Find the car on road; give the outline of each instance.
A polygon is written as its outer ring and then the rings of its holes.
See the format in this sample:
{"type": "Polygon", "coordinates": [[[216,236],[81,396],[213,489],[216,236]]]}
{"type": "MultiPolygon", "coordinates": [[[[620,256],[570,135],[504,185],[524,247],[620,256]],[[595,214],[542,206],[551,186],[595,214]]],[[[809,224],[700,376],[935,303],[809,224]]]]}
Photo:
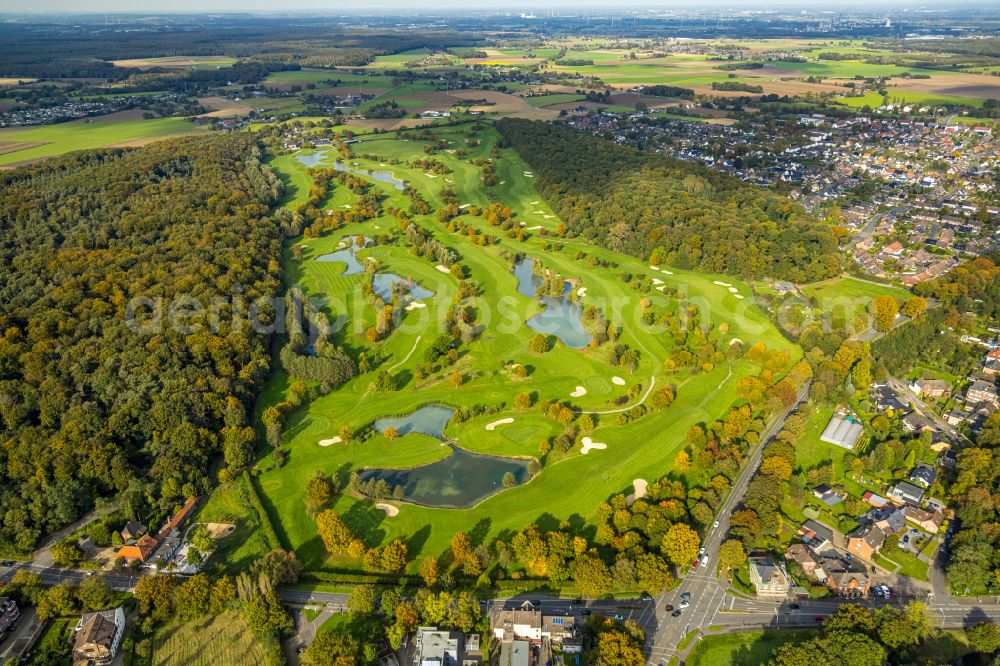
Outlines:
{"type": "Polygon", "coordinates": [[[10,560],[2,560],[4,561],[0,561],[0,566],[7,567],[13,567],[15,564],[15,562],[10,560]]]}
{"type": "Polygon", "coordinates": [[[587,616],[591,615],[592,611],[588,609],[584,608],[581,612],[581,613],[583,616],[587,616]]]}
{"type": "Polygon", "coordinates": [[[702,558],[701,565],[703,567],[707,567],[709,559],[707,554],[702,558]]]}
{"type": "Polygon", "coordinates": [[[580,605],[583,603],[582,599],[574,599],[571,601],[571,605],[580,605]]]}
{"type": "Polygon", "coordinates": [[[700,557],[704,555],[706,550],[706,549],[704,546],[700,548],[698,555],[700,557]]]}
{"type": "Polygon", "coordinates": [[[672,604],[669,604],[665,605],[664,609],[666,612],[670,612],[674,610],[674,606],[672,604]]]}
{"type": "Polygon", "coordinates": [[[689,607],[690,603],[687,599],[682,599],[679,605],[681,609],[689,607]]]}
{"type": "Polygon", "coordinates": [[[615,614],[614,614],[613,618],[618,621],[622,621],[626,618],[621,613],[617,613],[615,614]]]}
{"type": "Polygon", "coordinates": [[[679,609],[675,609],[671,614],[672,617],[679,617],[682,613],[683,612],[679,609]]]}
{"type": "Polygon", "coordinates": [[[820,615],[813,616],[815,621],[820,622],[824,620],[824,616],[820,615]]]}
{"type": "Polygon", "coordinates": [[[714,527],[719,527],[720,522],[719,520],[715,520],[713,526],[714,527]]]}
{"type": "Polygon", "coordinates": [[[692,562],[691,567],[691,571],[696,571],[698,567],[698,560],[696,559],[692,562]]]}
{"type": "Polygon", "coordinates": [[[800,609],[800,605],[796,603],[794,603],[789,605],[789,609],[796,610],[800,609]]]}
{"type": "Polygon", "coordinates": [[[641,600],[644,601],[650,601],[652,600],[652,596],[647,592],[643,592],[641,595],[641,600]]]}

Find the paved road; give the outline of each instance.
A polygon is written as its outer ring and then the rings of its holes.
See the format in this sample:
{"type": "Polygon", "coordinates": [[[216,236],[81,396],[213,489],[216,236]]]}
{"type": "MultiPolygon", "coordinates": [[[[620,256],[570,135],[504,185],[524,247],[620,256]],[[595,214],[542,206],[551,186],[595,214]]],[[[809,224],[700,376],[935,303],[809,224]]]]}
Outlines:
{"type": "Polygon", "coordinates": [[[928,419],[937,427],[948,435],[952,440],[957,441],[962,438],[956,429],[945,421],[931,408],[918,397],[910,388],[906,383],[901,381],[889,375],[887,383],[896,393],[911,403],[918,412],[928,419]]]}
{"type": "Polygon", "coordinates": [[[655,664],[665,657],[669,659],[676,650],[676,646],[690,631],[719,624],[716,619],[727,600],[726,589],[714,574],[718,561],[718,550],[729,528],[729,518],[732,512],[741,501],[760,464],[764,447],[779,431],[788,417],[808,395],[808,382],[797,394],[795,404],[783,412],[772,417],[760,438],[760,444],[755,448],[728,496],[718,511],[718,519],[713,527],[709,528],[702,541],[708,560],[706,568],[699,565],[699,570],[689,573],[675,589],[658,596],[651,620],[654,626],[652,632],[647,631],[646,653],[650,663],[655,664]],[[670,604],[679,609],[683,592],[691,594],[691,605],[675,618],[665,610],[665,605],[670,604]]]}

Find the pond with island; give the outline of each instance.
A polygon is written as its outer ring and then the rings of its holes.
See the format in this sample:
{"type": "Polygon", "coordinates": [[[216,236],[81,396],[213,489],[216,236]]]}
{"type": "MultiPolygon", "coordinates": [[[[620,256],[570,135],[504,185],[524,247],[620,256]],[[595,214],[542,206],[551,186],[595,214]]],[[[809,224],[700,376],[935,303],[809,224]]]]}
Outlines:
{"type": "MultiPolygon", "coordinates": [[[[537,298],[546,307],[542,312],[528,319],[526,323],[529,328],[547,335],[554,335],[567,346],[574,349],[583,349],[590,344],[592,336],[583,326],[581,306],[568,297],[573,287],[567,280],[564,284],[563,294],[557,297],[543,296],[537,298]]],[[[518,281],[517,289],[521,294],[534,299],[540,286],[544,284],[543,278],[534,272],[534,261],[528,257],[514,264],[514,274],[518,281]]]]}
{"type": "MultiPolygon", "coordinates": [[[[529,460],[472,453],[449,442],[450,453],[446,458],[429,464],[407,469],[372,469],[361,472],[362,482],[382,478],[391,488],[402,487],[403,493],[402,500],[431,507],[452,508],[467,508],[503,489],[503,477],[510,472],[519,485],[530,477],[529,460]]],[[[404,416],[381,418],[373,422],[372,427],[380,433],[389,428],[395,428],[400,436],[412,433],[419,433],[441,440],[445,440],[444,429],[455,411],[445,407],[430,404],[404,416]]]]}
{"type": "Polygon", "coordinates": [[[302,164],[309,168],[313,168],[323,166],[332,166],[335,170],[353,173],[369,177],[377,181],[392,185],[396,190],[403,190],[406,186],[405,182],[395,177],[392,173],[383,171],[370,171],[351,167],[338,160],[329,165],[324,161],[328,159],[327,150],[323,150],[307,154],[296,154],[295,159],[302,164]]]}

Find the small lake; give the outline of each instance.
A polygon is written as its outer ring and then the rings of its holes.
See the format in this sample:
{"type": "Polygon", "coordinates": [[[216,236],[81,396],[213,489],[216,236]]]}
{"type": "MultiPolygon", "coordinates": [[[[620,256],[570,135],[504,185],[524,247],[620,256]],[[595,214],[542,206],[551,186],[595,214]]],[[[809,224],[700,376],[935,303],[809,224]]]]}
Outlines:
{"type": "MultiPolygon", "coordinates": [[[[405,182],[394,177],[392,173],[383,171],[368,171],[351,167],[339,161],[333,161],[332,167],[337,170],[356,174],[369,177],[374,180],[392,185],[396,190],[403,190],[406,186],[405,182]]],[[[295,159],[309,168],[313,168],[318,166],[332,166],[323,163],[327,158],[327,149],[309,154],[296,154],[295,159]]]]}
{"type": "MultiPolygon", "coordinates": [[[[533,330],[548,335],[554,335],[567,346],[574,349],[582,349],[590,344],[592,336],[582,325],[582,306],[569,300],[568,295],[572,288],[571,284],[565,281],[563,293],[560,297],[543,296],[538,299],[545,307],[544,311],[530,318],[526,323],[533,330]]],[[[538,288],[545,282],[533,272],[534,263],[532,259],[526,258],[514,265],[514,274],[518,281],[518,290],[521,294],[534,299],[538,288]]]]}
{"type": "Polygon", "coordinates": [[[361,274],[364,270],[363,264],[359,260],[357,256],[357,252],[373,243],[372,239],[364,237],[365,245],[359,248],[355,243],[353,235],[341,239],[347,246],[335,252],[322,255],[317,257],[315,261],[324,262],[339,262],[343,263],[347,266],[341,275],[346,276],[361,274]]]}
{"type": "Polygon", "coordinates": [[[444,459],[419,467],[403,470],[381,469],[369,470],[361,473],[361,479],[382,478],[392,487],[403,486],[405,500],[426,506],[448,508],[466,508],[503,489],[502,478],[508,472],[513,473],[519,485],[529,478],[529,461],[473,453],[452,445],[450,455],[444,459]]]}
{"type": "Polygon", "coordinates": [[[432,297],[434,293],[411,279],[405,278],[393,273],[378,273],[373,276],[372,283],[373,291],[381,297],[387,303],[391,301],[393,285],[401,283],[409,286],[409,293],[412,300],[417,301],[432,297]]]}
{"type": "Polygon", "coordinates": [[[395,428],[399,436],[414,433],[420,433],[444,441],[444,429],[455,411],[449,408],[436,405],[427,405],[407,415],[399,417],[387,417],[378,419],[373,422],[372,427],[381,434],[388,428],[395,428]]]}

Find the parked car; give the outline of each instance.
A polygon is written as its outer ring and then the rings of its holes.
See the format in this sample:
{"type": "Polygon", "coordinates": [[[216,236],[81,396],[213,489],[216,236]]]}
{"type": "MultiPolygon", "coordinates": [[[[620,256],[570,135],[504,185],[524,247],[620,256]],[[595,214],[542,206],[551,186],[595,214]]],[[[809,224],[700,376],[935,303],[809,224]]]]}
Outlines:
{"type": "Polygon", "coordinates": [[[720,522],[719,520],[715,520],[713,526],[714,527],[716,528],[719,527],[720,522]]]}
{"type": "Polygon", "coordinates": [[[698,567],[698,560],[696,559],[692,562],[691,567],[691,571],[696,571],[698,567]]]}
{"type": "Polygon", "coordinates": [[[684,599],[682,599],[679,605],[681,609],[689,607],[690,604],[688,600],[684,599]]]}
{"type": "Polygon", "coordinates": [[[880,596],[881,597],[883,593],[882,592],[881,588],[878,586],[874,586],[870,589],[876,596],[880,596]]]}
{"type": "Polygon", "coordinates": [[[682,613],[683,612],[679,609],[675,610],[671,613],[672,618],[673,617],[679,617],[682,613]]]}
{"type": "Polygon", "coordinates": [[[588,609],[584,608],[581,612],[582,615],[587,616],[591,615],[592,611],[588,609]]]}
{"type": "Polygon", "coordinates": [[[613,618],[618,621],[622,621],[625,619],[623,615],[619,613],[615,613],[617,614],[614,614],[613,618]]]}
{"type": "Polygon", "coordinates": [[[800,609],[800,605],[796,603],[794,603],[789,605],[789,609],[796,610],[800,609]]]}
{"type": "Polygon", "coordinates": [[[580,605],[583,603],[582,600],[583,599],[574,599],[571,601],[571,605],[580,605]]]}
{"type": "Polygon", "coordinates": [[[674,606],[672,604],[669,604],[665,605],[664,609],[666,612],[670,612],[674,610],[674,606]]]}
{"type": "Polygon", "coordinates": [[[824,620],[824,616],[820,615],[813,616],[815,621],[820,622],[824,620]]]}
{"type": "Polygon", "coordinates": [[[644,601],[650,601],[652,600],[652,596],[647,592],[643,592],[641,595],[641,600],[644,601]]]}

